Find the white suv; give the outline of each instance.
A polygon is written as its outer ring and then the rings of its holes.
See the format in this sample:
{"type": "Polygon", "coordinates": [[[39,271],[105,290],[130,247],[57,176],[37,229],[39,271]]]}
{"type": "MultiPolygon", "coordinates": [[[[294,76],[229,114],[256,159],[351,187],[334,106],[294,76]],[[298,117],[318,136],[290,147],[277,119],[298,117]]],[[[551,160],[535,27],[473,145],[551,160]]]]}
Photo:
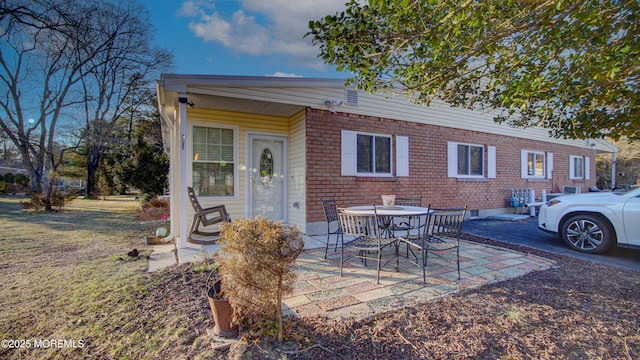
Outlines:
{"type": "Polygon", "coordinates": [[[541,206],[538,221],[538,229],[559,235],[569,247],[580,252],[593,253],[601,253],[607,251],[615,244],[620,247],[627,247],[640,248],[640,188],[623,193],[611,192],[595,192],[561,196],[554,199],[541,206]]]}

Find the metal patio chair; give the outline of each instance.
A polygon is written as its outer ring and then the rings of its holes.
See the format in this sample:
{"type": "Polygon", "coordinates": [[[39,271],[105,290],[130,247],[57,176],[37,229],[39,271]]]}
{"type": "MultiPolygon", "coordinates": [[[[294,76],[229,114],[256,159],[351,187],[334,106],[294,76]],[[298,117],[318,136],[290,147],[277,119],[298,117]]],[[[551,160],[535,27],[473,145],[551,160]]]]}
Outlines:
{"type": "MultiPolygon", "coordinates": [[[[417,219],[413,217],[401,218],[399,222],[396,218],[396,222],[391,223],[389,229],[393,237],[396,231],[403,232],[411,231],[416,229],[417,225],[417,219]]],[[[395,200],[395,206],[407,206],[422,207],[422,196],[418,197],[397,197],[395,200]]]]}
{"type": "Polygon", "coordinates": [[[331,236],[334,235],[336,236],[335,245],[334,251],[336,251],[339,243],[340,237],[343,236],[340,228],[338,216],[337,205],[334,199],[330,199],[328,200],[323,200],[321,201],[327,225],[327,237],[326,242],[325,253],[324,258],[327,259],[327,255],[329,246],[331,241],[331,236]],[[332,229],[333,226],[336,229],[332,229]]]}
{"type": "MultiPolygon", "coordinates": [[[[376,275],[376,282],[379,284],[380,271],[382,263],[382,252],[385,247],[396,246],[396,238],[382,237],[381,232],[379,218],[374,208],[374,215],[367,215],[350,213],[345,211],[345,209],[338,208],[338,212],[339,222],[342,233],[341,259],[340,262],[340,277],[343,273],[343,265],[345,261],[345,250],[355,252],[350,257],[361,259],[367,267],[367,260],[375,261],[377,266],[376,275]]],[[[398,268],[398,259],[396,254],[396,268],[398,268]]]]}
{"type": "Polygon", "coordinates": [[[405,237],[401,236],[397,239],[402,243],[406,243],[415,260],[411,262],[418,266],[422,266],[423,272],[423,282],[426,282],[426,269],[429,252],[446,260],[451,260],[444,252],[455,250],[455,258],[459,280],[461,278],[460,271],[460,239],[461,229],[467,210],[467,204],[462,208],[429,208],[434,211],[427,216],[421,231],[414,235],[409,234],[405,237]],[[419,252],[419,258],[416,252],[419,252]]]}

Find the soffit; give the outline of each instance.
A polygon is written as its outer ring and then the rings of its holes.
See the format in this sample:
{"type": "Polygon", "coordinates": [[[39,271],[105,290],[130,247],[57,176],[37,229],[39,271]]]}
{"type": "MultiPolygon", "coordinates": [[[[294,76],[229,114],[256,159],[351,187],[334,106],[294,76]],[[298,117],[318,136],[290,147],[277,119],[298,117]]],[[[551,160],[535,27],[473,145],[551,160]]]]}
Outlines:
{"type": "Polygon", "coordinates": [[[303,110],[304,106],[280,103],[256,100],[237,98],[188,93],[187,97],[187,101],[194,104],[194,108],[226,111],[285,117],[290,117],[303,110]]]}

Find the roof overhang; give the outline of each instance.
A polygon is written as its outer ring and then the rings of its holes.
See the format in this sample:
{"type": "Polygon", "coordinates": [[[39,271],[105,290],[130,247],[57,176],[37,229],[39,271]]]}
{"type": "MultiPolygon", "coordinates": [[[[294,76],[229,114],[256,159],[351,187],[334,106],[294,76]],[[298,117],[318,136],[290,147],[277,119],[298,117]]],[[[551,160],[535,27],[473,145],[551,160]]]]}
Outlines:
{"type": "Polygon", "coordinates": [[[178,105],[179,97],[186,96],[189,104],[195,108],[208,109],[285,117],[290,117],[301,111],[308,105],[303,102],[289,101],[277,98],[265,99],[260,97],[234,96],[230,89],[237,88],[251,88],[255,89],[284,87],[293,88],[344,88],[345,83],[344,79],[277,77],[238,76],[212,75],[194,75],[164,74],[156,83],[160,107],[172,112],[178,105]]]}
{"type": "Polygon", "coordinates": [[[588,138],[587,143],[591,147],[595,148],[597,154],[598,153],[617,153],[620,149],[613,144],[604,139],[589,139],[588,138]]]}
{"type": "MultiPolygon", "coordinates": [[[[291,117],[308,107],[319,108],[324,108],[324,98],[321,94],[333,94],[346,88],[345,79],[323,78],[249,76],[169,74],[163,74],[156,84],[159,110],[163,117],[163,124],[170,129],[175,126],[175,113],[178,108],[179,98],[186,97],[187,103],[191,108],[216,110],[232,112],[282,117],[291,117]],[[269,88],[282,90],[277,96],[269,88]]],[[[573,140],[572,146],[592,147],[598,153],[616,153],[619,149],[614,145],[603,139],[589,139],[584,142],[573,140]]],[[[381,114],[369,114],[370,110],[364,107],[340,109],[345,112],[351,111],[355,113],[376,116],[381,114]]],[[[549,142],[558,141],[550,138],[549,142]]]]}

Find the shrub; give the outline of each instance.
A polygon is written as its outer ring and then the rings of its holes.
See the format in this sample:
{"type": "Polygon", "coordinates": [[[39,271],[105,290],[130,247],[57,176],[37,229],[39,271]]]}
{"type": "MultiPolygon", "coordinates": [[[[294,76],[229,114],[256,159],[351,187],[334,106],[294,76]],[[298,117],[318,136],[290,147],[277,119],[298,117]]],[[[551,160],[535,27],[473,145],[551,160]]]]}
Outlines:
{"type": "MultiPolygon", "coordinates": [[[[77,198],[77,192],[73,191],[69,192],[57,191],[53,190],[51,194],[51,207],[56,210],[61,211],[65,205],[69,203],[73,199],[77,198]]],[[[23,207],[26,209],[32,209],[38,211],[45,209],[46,205],[45,199],[43,193],[32,193],[29,201],[23,202],[23,207]]]]}
{"type": "Polygon", "coordinates": [[[149,200],[148,202],[144,202],[141,206],[139,214],[139,220],[143,222],[152,221],[163,220],[169,218],[170,214],[169,202],[165,200],[161,200],[155,197],[149,200]]]}
{"type": "Polygon", "coordinates": [[[283,343],[282,304],[283,296],[292,291],[295,275],[290,266],[304,249],[301,230],[278,221],[269,220],[263,217],[252,219],[239,219],[231,223],[226,223],[221,226],[220,239],[222,246],[217,259],[221,265],[220,272],[223,293],[229,298],[237,322],[244,326],[253,325],[254,334],[260,335],[260,330],[267,331],[272,329],[259,329],[266,324],[276,322],[278,342],[283,343]]]}
{"type": "Polygon", "coordinates": [[[23,187],[27,187],[29,184],[29,179],[26,175],[22,174],[18,174],[15,178],[15,184],[19,185],[23,187]]]}
{"type": "Polygon", "coordinates": [[[3,181],[10,184],[14,184],[15,182],[15,175],[9,172],[10,173],[7,173],[3,176],[1,177],[3,181]]]}

